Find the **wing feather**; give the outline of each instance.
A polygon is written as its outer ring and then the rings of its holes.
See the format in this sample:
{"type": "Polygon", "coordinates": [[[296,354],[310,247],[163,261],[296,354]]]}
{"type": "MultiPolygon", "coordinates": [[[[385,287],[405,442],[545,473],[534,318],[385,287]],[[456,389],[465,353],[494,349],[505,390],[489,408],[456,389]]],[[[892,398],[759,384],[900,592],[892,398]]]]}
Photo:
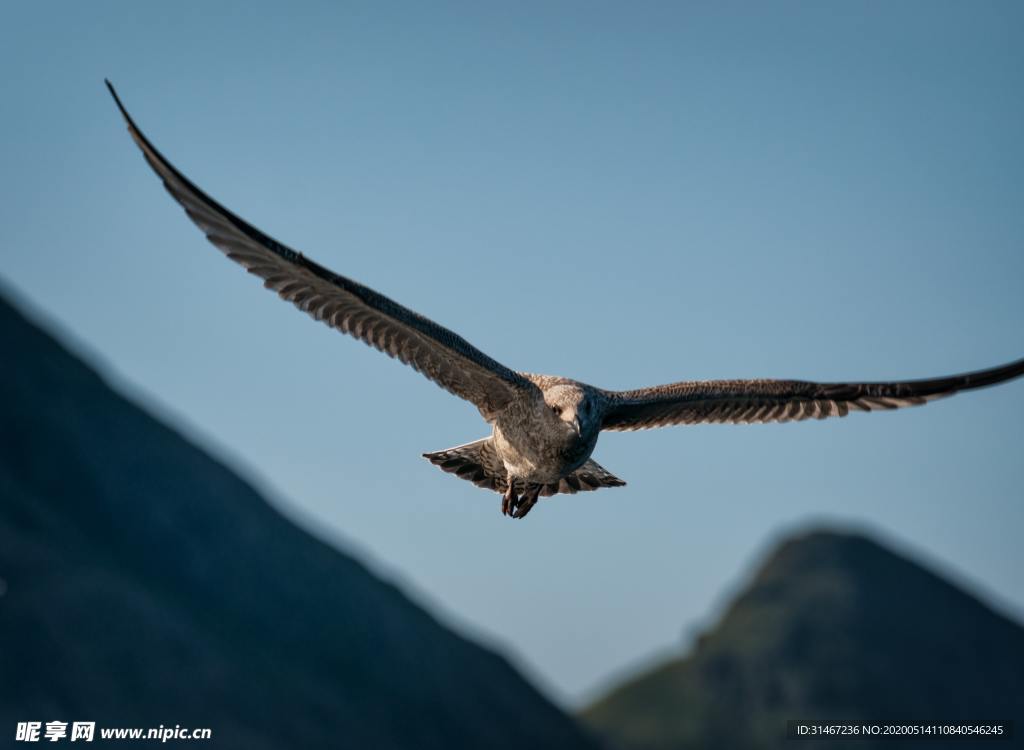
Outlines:
{"type": "Polygon", "coordinates": [[[183,207],[189,217],[226,256],[264,280],[264,286],[309,315],[405,363],[446,390],[475,404],[487,420],[493,419],[520,390],[535,388],[528,380],[482,353],[460,336],[367,287],[327,269],[261,232],[206,195],[164,158],[135,125],[110,82],[106,83],[137,145],[172,197],[183,207]]]}
{"type": "Polygon", "coordinates": [[[604,414],[602,430],[638,430],[679,424],[784,422],[846,415],[852,409],[863,411],[888,410],[918,405],[962,391],[995,384],[1024,375],[1024,358],[999,367],[947,377],[912,381],[861,383],[822,383],[788,380],[746,380],[690,381],[620,392],[602,391],[604,414]]]}

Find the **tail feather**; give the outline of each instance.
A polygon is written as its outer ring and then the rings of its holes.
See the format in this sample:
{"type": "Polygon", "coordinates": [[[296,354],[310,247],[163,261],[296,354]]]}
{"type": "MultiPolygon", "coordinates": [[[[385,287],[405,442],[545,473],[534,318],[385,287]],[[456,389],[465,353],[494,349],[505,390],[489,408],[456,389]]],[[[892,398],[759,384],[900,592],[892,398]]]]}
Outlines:
{"type": "Polygon", "coordinates": [[[571,494],[582,491],[593,491],[603,487],[614,487],[625,486],[626,482],[613,475],[596,462],[590,459],[574,472],[562,478],[559,482],[545,485],[541,491],[541,496],[549,496],[560,493],[571,494]]]}
{"type": "Polygon", "coordinates": [[[423,454],[429,461],[446,472],[453,473],[460,478],[473,482],[476,486],[502,493],[507,489],[507,481],[502,463],[495,450],[491,438],[485,438],[470,443],[436,452],[423,454]]]}
{"type": "MultiPolygon", "coordinates": [[[[505,468],[494,447],[492,438],[488,437],[463,445],[422,455],[445,472],[454,474],[458,477],[472,482],[477,486],[504,494],[508,485],[505,468]]],[[[543,496],[551,496],[559,493],[572,494],[582,491],[592,491],[604,487],[625,486],[625,482],[612,474],[591,459],[578,469],[557,482],[544,484],[539,494],[543,496]]],[[[514,489],[519,493],[525,492],[525,483],[516,480],[514,489]]]]}

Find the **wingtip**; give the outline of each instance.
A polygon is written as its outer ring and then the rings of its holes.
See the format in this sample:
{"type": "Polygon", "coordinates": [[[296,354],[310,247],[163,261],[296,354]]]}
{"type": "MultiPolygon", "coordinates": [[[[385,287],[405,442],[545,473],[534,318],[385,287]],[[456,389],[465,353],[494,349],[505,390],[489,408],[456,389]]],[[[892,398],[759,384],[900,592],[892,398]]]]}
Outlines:
{"type": "Polygon", "coordinates": [[[104,82],[116,105],[124,118],[130,126],[134,127],[134,124],[121,101],[117,92],[110,80],[104,77],[104,82]]]}

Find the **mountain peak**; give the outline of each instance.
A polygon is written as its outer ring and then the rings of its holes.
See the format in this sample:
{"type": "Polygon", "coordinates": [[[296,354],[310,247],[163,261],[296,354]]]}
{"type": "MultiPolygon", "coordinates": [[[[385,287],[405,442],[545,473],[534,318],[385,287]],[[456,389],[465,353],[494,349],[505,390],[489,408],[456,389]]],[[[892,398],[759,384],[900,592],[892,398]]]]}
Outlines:
{"type": "Polygon", "coordinates": [[[700,638],[692,652],[626,682],[583,712],[586,722],[623,748],[751,748],[776,746],[789,718],[843,721],[953,720],[978,721],[1024,717],[1024,628],[996,613],[963,589],[863,534],[824,529],[802,533],[781,542],[714,627],[700,638]]]}

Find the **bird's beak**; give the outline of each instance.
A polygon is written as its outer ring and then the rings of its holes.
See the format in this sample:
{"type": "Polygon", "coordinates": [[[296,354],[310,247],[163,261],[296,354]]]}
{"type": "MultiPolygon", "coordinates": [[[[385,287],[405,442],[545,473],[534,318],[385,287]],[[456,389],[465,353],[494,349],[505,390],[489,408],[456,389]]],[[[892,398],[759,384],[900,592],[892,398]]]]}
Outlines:
{"type": "Polygon", "coordinates": [[[581,427],[580,422],[578,417],[574,417],[571,424],[574,430],[579,437],[581,434],[581,427]]]}

